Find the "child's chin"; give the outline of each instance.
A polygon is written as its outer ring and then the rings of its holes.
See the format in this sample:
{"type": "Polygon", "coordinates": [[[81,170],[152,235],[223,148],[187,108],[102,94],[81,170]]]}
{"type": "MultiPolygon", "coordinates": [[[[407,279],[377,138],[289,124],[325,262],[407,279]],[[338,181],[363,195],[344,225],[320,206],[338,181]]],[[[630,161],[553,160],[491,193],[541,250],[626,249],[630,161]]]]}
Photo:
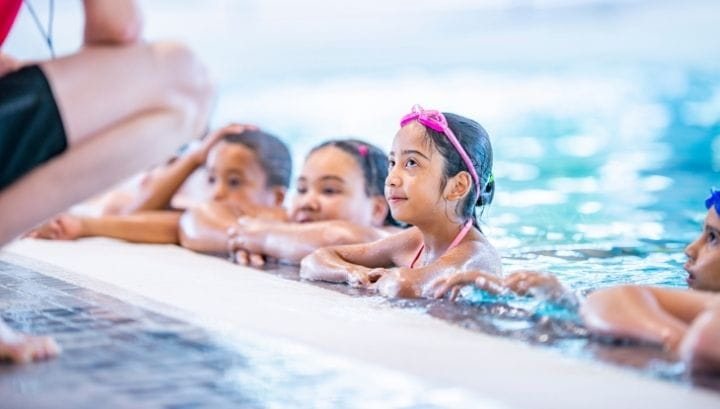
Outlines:
{"type": "Polygon", "coordinates": [[[397,221],[405,224],[414,225],[413,220],[414,222],[414,218],[410,215],[404,214],[406,213],[401,211],[397,211],[395,212],[391,212],[393,218],[397,221]]]}

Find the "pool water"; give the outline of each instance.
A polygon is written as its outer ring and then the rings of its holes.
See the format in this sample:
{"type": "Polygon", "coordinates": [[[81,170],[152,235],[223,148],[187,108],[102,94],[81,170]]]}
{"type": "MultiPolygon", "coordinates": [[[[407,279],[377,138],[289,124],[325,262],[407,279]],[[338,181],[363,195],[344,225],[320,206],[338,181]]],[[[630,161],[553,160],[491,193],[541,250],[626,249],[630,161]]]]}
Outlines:
{"type": "MultiPolygon", "coordinates": [[[[357,135],[387,149],[397,128],[397,120],[415,101],[463,114],[484,123],[494,143],[496,186],[495,201],[483,214],[483,230],[503,255],[504,270],[530,269],[553,272],[580,297],[593,289],[627,283],[685,288],[684,247],[700,233],[706,212],[704,201],[713,185],[719,185],[720,157],[720,72],[673,66],[591,67],[569,64],[556,72],[542,67],[520,71],[478,66],[474,70],[429,72],[408,76],[329,79],[318,83],[258,89],[254,103],[261,102],[263,113],[229,91],[227,97],[244,109],[275,124],[280,135],[289,135],[296,160],[311,146],[328,137],[357,135]],[[290,95],[308,96],[302,104],[286,103],[290,95]],[[339,107],[328,101],[350,94],[339,107]]],[[[496,297],[466,287],[463,302],[396,300],[388,303],[399,308],[416,308],[474,331],[498,335],[559,349],[562,353],[638,369],[648,375],[720,390],[720,380],[715,377],[692,377],[659,348],[623,340],[592,337],[579,322],[576,309],[527,297],[496,297]]],[[[353,289],[329,286],[356,295],[353,289]]]]}

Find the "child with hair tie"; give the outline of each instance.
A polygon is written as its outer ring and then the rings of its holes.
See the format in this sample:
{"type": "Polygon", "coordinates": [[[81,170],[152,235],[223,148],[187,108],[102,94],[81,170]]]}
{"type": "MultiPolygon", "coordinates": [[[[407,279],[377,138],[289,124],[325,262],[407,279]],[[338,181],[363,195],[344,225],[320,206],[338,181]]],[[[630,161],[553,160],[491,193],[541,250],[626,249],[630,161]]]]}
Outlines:
{"type": "Polygon", "coordinates": [[[389,158],[389,170],[384,189],[393,217],[398,221],[415,226],[400,233],[372,243],[332,247],[317,250],[301,262],[301,276],[306,279],[348,283],[361,286],[375,286],[386,296],[419,297],[431,295],[431,284],[439,278],[449,277],[463,271],[478,270],[497,275],[501,273],[500,257],[478,226],[475,209],[485,207],[492,201],[495,186],[492,174],[492,147],[486,131],[476,122],[459,115],[429,110],[416,106],[400,122],[401,127],[394,139],[389,158]]]}
{"type": "Polygon", "coordinates": [[[188,248],[205,252],[230,252],[232,259],[240,264],[258,266],[265,264],[267,258],[276,259],[286,263],[298,264],[302,258],[318,248],[333,245],[369,242],[387,236],[400,230],[389,214],[387,203],[382,193],[384,181],[387,174],[387,158],[384,152],[371,144],[353,139],[330,140],[313,148],[307,157],[296,183],[296,191],[292,199],[287,220],[272,219],[264,217],[238,217],[228,213],[220,217],[209,209],[198,208],[188,212],[181,220],[181,243],[188,248]]]}

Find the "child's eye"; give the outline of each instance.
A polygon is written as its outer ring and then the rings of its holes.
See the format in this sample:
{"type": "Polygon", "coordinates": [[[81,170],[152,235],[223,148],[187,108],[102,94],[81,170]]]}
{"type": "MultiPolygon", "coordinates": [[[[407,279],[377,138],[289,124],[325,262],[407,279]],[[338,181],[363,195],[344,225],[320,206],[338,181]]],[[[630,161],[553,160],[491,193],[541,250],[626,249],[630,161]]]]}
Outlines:
{"type": "Polygon", "coordinates": [[[208,184],[212,184],[211,185],[215,183],[216,182],[216,178],[213,176],[209,176],[207,180],[208,184]]]}
{"type": "Polygon", "coordinates": [[[388,162],[388,166],[389,168],[393,168],[395,165],[395,160],[391,159],[389,159],[388,162]]]}
{"type": "Polygon", "coordinates": [[[297,189],[297,193],[300,194],[306,194],[307,192],[307,188],[305,187],[298,187],[297,189]]]}
{"type": "Polygon", "coordinates": [[[233,188],[236,188],[242,185],[243,183],[242,179],[235,178],[231,178],[228,182],[229,186],[233,188]]]}
{"type": "Polygon", "coordinates": [[[323,188],[322,191],[323,194],[328,195],[332,195],[341,193],[342,192],[338,189],[332,188],[323,188]]]}
{"type": "Polygon", "coordinates": [[[711,230],[708,234],[709,242],[711,243],[715,243],[717,239],[717,235],[712,231],[711,230]]]}
{"type": "Polygon", "coordinates": [[[417,162],[413,159],[408,159],[406,162],[406,167],[413,167],[417,166],[417,162]]]}

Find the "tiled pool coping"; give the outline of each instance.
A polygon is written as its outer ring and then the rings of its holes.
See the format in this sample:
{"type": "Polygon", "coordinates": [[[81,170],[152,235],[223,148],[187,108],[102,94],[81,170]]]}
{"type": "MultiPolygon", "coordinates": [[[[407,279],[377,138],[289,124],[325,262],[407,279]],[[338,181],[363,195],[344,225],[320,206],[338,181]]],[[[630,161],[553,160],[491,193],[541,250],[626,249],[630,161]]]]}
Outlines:
{"type": "Polygon", "coordinates": [[[228,329],[245,330],[277,337],[331,353],[410,374],[434,385],[458,387],[488,399],[519,407],[635,407],[648,405],[650,396],[654,407],[712,407],[720,403],[720,395],[647,378],[627,371],[565,357],[553,351],[529,347],[525,344],[469,332],[431,318],[416,311],[389,308],[384,301],[376,298],[355,298],[232,265],[220,260],[195,254],[173,247],[132,245],[106,240],[86,240],[70,243],[23,240],[10,246],[2,258],[31,263],[35,262],[18,256],[38,258],[62,268],[65,272],[50,273],[85,283],[91,288],[107,293],[121,289],[129,294],[139,294],[183,311],[190,311],[228,329]]]}

